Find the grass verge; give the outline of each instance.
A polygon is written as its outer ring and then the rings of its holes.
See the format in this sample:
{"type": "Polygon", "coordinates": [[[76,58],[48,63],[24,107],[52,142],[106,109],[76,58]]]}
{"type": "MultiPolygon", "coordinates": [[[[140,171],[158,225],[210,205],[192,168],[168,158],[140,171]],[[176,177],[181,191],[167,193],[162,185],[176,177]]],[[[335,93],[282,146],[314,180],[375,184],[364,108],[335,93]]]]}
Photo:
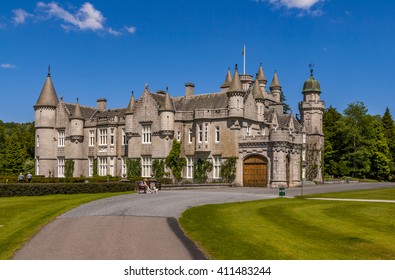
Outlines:
{"type": "Polygon", "coordinates": [[[0,198],[0,259],[10,259],[16,251],[45,225],[56,217],[82,204],[95,200],[117,195],[126,194],[119,192],[115,193],[81,194],[67,195],[56,195],[40,196],[8,197],[0,198]]]}
{"type": "MultiPolygon", "coordinates": [[[[328,260],[353,259],[395,259],[395,218],[393,214],[395,210],[395,204],[387,203],[354,202],[334,201],[321,201],[297,199],[273,199],[260,201],[215,205],[209,205],[188,209],[180,219],[180,224],[190,238],[196,242],[211,259],[289,259],[294,260],[301,259],[305,260],[316,259],[328,260]]],[[[338,197],[351,198],[361,198],[360,192],[339,194],[338,197]]],[[[377,197],[394,190],[385,189],[363,194],[371,198],[372,193],[377,192],[377,197]]]]}

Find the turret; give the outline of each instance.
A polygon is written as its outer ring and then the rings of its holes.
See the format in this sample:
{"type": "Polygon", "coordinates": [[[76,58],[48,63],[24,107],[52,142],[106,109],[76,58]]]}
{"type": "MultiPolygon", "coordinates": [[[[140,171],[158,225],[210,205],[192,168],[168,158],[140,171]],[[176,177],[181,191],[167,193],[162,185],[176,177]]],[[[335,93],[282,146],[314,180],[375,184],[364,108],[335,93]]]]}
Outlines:
{"type": "Polygon", "coordinates": [[[173,135],[174,133],[174,127],[175,109],[172,101],[168,92],[168,88],[166,88],[166,92],[165,96],[164,105],[159,109],[160,119],[160,131],[162,135],[173,135]]]}
{"type": "Polygon", "coordinates": [[[262,64],[260,64],[260,66],[258,70],[257,79],[261,88],[262,93],[265,94],[267,93],[266,87],[267,83],[267,80],[264,73],[262,66],[262,64]]]}
{"type": "Polygon", "coordinates": [[[236,64],[235,70],[234,77],[233,75],[232,81],[228,90],[226,93],[228,97],[228,103],[229,117],[243,117],[244,115],[244,98],[246,93],[243,89],[239,76],[237,66],[236,64]]]}
{"type": "Polygon", "coordinates": [[[281,98],[282,88],[280,84],[278,79],[277,72],[275,71],[272,82],[270,86],[270,91],[272,95],[275,102],[276,103],[272,105],[273,109],[274,107],[278,113],[281,114],[283,113],[283,105],[281,101],[281,98]]]}
{"type": "Polygon", "coordinates": [[[258,78],[258,74],[257,74],[252,92],[253,96],[255,100],[258,118],[258,121],[262,122],[263,120],[264,122],[264,98],[259,82],[258,78]]]}
{"type": "Polygon", "coordinates": [[[69,129],[70,129],[69,133],[72,138],[72,139],[82,141],[82,140],[84,133],[84,119],[82,116],[81,108],[77,97],[77,103],[76,103],[74,111],[70,117],[70,124],[69,129]]]}
{"type": "Polygon", "coordinates": [[[35,147],[36,169],[36,175],[40,175],[53,176],[56,169],[57,158],[56,157],[57,145],[56,141],[58,137],[58,132],[55,128],[56,124],[56,111],[59,101],[51,79],[50,68],[49,66],[46,80],[39,97],[34,107],[35,111],[35,133],[36,143],[35,147]]]}
{"type": "Polygon", "coordinates": [[[135,104],[134,91],[132,91],[132,94],[127,108],[125,112],[125,130],[126,134],[131,134],[133,130],[134,112],[135,104]]]}
{"type": "Polygon", "coordinates": [[[221,86],[221,92],[223,93],[227,92],[229,88],[232,81],[232,76],[230,70],[230,69],[229,67],[224,81],[224,82],[221,86]]]}

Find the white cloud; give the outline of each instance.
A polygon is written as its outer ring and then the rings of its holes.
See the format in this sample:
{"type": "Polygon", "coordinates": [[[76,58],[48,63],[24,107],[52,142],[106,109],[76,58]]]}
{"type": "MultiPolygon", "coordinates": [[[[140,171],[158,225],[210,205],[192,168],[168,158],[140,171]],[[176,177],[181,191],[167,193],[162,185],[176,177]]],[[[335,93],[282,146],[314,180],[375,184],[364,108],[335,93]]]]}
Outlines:
{"type": "Polygon", "coordinates": [[[268,2],[276,8],[297,9],[302,10],[302,13],[298,14],[303,16],[306,12],[314,16],[318,16],[322,15],[322,12],[320,8],[318,8],[314,10],[312,10],[313,6],[320,3],[324,2],[326,0],[263,0],[264,2],[268,2]]]}
{"type": "Polygon", "coordinates": [[[17,10],[13,10],[14,15],[13,20],[14,24],[18,25],[21,24],[25,23],[26,19],[30,17],[33,17],[33,15],[29,13],[22,9],[15,9],[17,10]]]}
{"type": "Polygon", "coordinates": [[[2,63],[4,64],[0,64],[0,68],[10,69],[15,68],[16,68],[16,66],[12,64],[6,63],[2,63]]]}
{"type": "Polygon", "coordinates": [[[132,26],[128,27],[129,26],[126,26],[124,27],[127,32],[133,34],[137,31],[136,27],[132,26]]]}
{"type": "Polygon", "coordinates": [[[77,28],[81,30],[90,30],[95,31],[104,30],[104,23],[105,19],[101,12],[95,9],[93,5],[89,3],[83,4],[79,10],[73,14],[60,7],[56,2],[52,2],[48,4],[42,2],[38,2],[36,7],[45,14],[51,17],[55,17],[61,19],[68,24],[62,26],[66,29],[70,29],[73,27],[77,28]]]}

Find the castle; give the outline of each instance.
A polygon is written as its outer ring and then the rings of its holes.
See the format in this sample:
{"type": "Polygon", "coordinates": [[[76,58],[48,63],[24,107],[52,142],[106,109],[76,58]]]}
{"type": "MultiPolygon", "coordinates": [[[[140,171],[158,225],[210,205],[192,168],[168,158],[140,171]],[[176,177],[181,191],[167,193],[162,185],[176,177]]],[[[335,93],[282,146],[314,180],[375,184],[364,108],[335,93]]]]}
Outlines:
{"type": "Polygon", "coordinates": [[[237,157],[235,185],[258,187],[298,187],[305,179],[322,181],[321,154],[323,150],[324,140],[322,118],[325,104],[320,98],[320,83],[314,78],[312,69],[309,79],[303,85],[303,101],[299,102],[300,120],[291,113],[284,114],[281,99],[282,89],[276,71],[268,90],[264,72],[261,64],[255,78],[251,75],[239,74],[237,66],[233,75],[228,71],[219,92],[207,94],[194,94],[194,84],[186,83],[184,96],[171,97],[168,90],[151,92],[147,84],[139,99],[132,94],[127,107],[118,109],[107,109],[105,97],[97,100],[97,107],[81,106],[78,101],[74,104],[59,100],[51,79],[50,70],[35,106],[35,142],[36,175],[64,177],[66,160],[70,159],[74,161],[73,177],[91,176],[95,173],[102,176],[108,175],[121,177],[127,173],[127,159],[141,159],[142,177],[151,177],[153,159],[165,159],[171,150],[173,139],[182,143],[181,156],[186,158],[187,164],[183,171],[183,178],[193,179],[193,168],[198,159],[212,161],[213,169],[208,175],[208,179],[220,179],[221,164],[229,157],[237,157]]]}

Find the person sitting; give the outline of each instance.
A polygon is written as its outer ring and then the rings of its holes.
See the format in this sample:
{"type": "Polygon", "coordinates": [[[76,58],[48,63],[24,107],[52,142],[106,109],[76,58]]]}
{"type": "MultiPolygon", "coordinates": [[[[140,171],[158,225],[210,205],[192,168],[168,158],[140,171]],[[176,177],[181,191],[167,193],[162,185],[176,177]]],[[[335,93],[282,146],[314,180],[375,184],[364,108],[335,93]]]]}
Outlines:
{"type": "Polygon", "coordinates": [[[142,182],[145,188],[145,192],[148,193],[152,193],[152,192],[147,179],[145,178],[142,182]]]}
{"type": "Polygon", "coordinates": [[[24,175],[21,173],[23,172],[21,172],[18,177],[18,183],[22,183],[24,180],[24,175]]]}
{"type": "Polygon", "coordinates": [[[28,173],[27,176],[28,183],[30,183],[32,179],[32,174],[30,173],[28,173]]]}

